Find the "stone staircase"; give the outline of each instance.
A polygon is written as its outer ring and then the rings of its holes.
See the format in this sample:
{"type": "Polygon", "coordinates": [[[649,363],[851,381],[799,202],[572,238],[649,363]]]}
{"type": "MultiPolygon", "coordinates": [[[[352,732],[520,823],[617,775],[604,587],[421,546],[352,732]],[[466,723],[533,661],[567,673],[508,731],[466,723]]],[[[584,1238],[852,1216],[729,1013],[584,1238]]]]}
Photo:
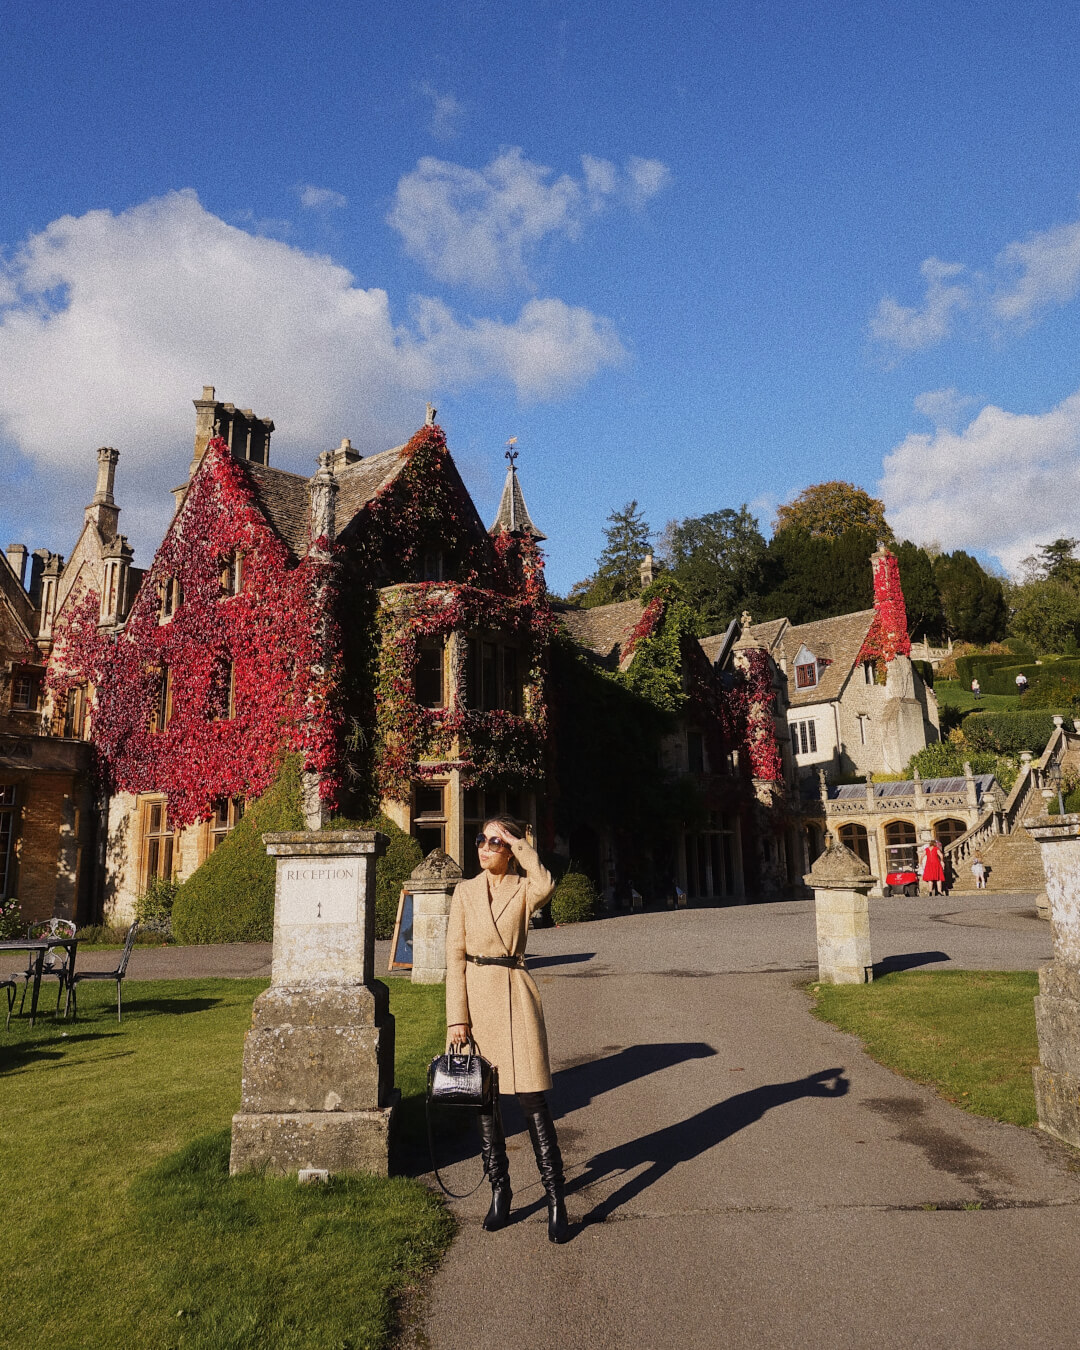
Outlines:
{"type": "MultiPolygon", "coordinates": [[[[987,890],[1002,893],[1040,893],[1046,887],[1038,844],[1021,824],[1012,834],[995,836],[981,849],[981,854],[988,867],[987,890]]],[[[968,869],[968,877],[961,879],[961,884],[966,890],[975,884],[968,869]]]]}

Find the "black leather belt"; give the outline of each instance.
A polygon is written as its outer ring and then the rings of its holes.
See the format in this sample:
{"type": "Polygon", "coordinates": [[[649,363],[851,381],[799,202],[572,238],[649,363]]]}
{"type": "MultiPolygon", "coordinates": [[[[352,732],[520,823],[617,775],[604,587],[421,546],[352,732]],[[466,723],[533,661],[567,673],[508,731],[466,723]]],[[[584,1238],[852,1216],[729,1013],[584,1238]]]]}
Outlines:
{"type": "Polygon", "coordinates": [[[497,966],[512,969],[526,969],[525,958],[521,955],[500,957],[476,956],[467,954],[465,958],[467,962],[470,962],[479,966],[497,966]]]}

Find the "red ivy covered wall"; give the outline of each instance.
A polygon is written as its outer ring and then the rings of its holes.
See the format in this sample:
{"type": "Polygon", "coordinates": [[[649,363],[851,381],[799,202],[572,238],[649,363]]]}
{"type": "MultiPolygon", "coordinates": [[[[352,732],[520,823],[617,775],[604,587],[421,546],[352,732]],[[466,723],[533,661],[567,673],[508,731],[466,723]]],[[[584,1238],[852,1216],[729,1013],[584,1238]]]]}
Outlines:
{"type": "Polygon", "coordinates": [[[271,784],[284,750],[301,751],[305,767],[323,773],[323,795],[333,798],[337,750],[336,663],[328,658],[334,569],[324,552],[295,563],[260,511],[246,473],[219,438],[210,445],[139,592],[123,632],[116,638],[96,633],[96,598],[88,595],[64,627],[52,686],[58,694],[77,680],[89,680],[95,688],[92,735],[103,779],[112,790],[165,793],[171,824],[182,827],[210,814],[210,797],[257,796],[271,784]],[[172,713],[165,730],[151,728],[165,668],[170,672],[172,713]],[[241,593],[224,595],[221,578],[223,563],[237,551],[243,559],[241,593]],[[160,590],[177,577],[182,585],[182,601],[170,619],[160,620],[160,590]]]}

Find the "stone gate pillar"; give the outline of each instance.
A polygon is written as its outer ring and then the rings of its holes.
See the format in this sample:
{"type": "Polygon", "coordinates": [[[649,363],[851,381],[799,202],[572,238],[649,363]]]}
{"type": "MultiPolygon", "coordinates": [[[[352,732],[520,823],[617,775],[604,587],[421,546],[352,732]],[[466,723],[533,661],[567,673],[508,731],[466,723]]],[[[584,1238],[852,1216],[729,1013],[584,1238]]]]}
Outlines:
{"type": "Polygon", "coordinates": [[[375,862],[387,847],[385,837],[370,830],[269,833],[262,840],[277,864],[271,987],[254,1001],[252,1024],[244,1043],[241,1107],[232,1122],[231,1173],[265,1168],[272,1173],[365,1171],[386,1176],[391,1122],[398,1095],[394,1088],[394,1020],[388,1009],[388,988],[374,979],[375,862]]]}
{"type": "Polygon", "coordinates": [[[446,976],[446,939],[451,898],[456,885],[462,878],[462,868],[447,854],[437,847],[411,873],[407,886],[413,897],[413,961],[411,979],[413,983],[443,983],[446,976]]]}
{"type": "Polygon", "coordinates": [[[870,938],[868,893],[877,880],[858,856],[828,833],[825,848],[803,881],[814,890],[819,969],[819,981],[827,983],[863,983],[872,981],[873,973],[870,938]]]}
{"type": "Polygon", "coordinates": [[[1036,817],[1025,822],[1026,830],[1039,842],[1053,933],[1053,959],[1039,968],[1039,994],[1035,1002],[1040,1063],[1032,1069],[1040,1127],[1071,1144],[1080,1148],[1080,814],[1036,817]]]}

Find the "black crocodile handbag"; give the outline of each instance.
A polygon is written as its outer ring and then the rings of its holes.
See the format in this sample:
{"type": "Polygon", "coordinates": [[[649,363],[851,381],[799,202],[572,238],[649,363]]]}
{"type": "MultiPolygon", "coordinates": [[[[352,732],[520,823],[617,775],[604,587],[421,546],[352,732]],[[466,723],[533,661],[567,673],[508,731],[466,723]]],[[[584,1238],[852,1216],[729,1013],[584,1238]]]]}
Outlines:
{"type": "Polygon", "coordinates": [[[432,1060],[428,1072],[428,1101],[443,1105],[454,1105],[487,1108],[492,1105],[496,1089],[495,1071],[492,1065],[479,1054],[475,1042],[470,1039],[467,1051],[461,1053],[450,1051],[432,1060]]]}

